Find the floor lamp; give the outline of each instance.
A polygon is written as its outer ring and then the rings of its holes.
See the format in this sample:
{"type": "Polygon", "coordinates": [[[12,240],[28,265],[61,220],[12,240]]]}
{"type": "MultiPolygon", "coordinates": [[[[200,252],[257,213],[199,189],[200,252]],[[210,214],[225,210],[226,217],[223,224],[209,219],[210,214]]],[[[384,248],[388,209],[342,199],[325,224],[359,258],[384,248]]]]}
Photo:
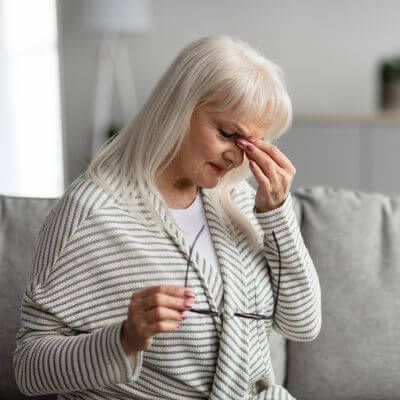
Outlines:
{"type": "Polygon", "coordinates": [[[124,123],[128,122],[133,116],[137,110],[137,100],[131,61],[127,47],[124,40],[125,36],[147,32],[153,25],[150,2],[146,0],[84,0],[82,3],[81,22],[86,30],[99,33],[102,37],[98,55],[93,116],[92,151],[92,158],[107,138],[112,118],[112,106],[114,86],[119,97],[124,123]]]}

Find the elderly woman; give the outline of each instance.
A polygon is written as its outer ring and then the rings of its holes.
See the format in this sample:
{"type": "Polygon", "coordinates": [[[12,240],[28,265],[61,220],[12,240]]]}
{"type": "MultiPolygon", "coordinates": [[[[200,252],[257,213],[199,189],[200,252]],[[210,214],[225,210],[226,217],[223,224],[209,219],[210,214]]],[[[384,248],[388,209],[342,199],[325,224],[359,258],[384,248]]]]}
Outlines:
{"type": "Polygon", "coordinates": [[[290,188],[296,171],[292,163],[271,141],[285,132],[291,123],[292,109],[279,67],[243,41],[223,35],[200,38],[183,49],[161,79],[139,113],[119,133],[104,144],[85,172],[72,183],[47,216],[40,230],[31,271],[23,298],[21,323],[14,355],[15,377],[21,391],[28,395],[58,393],[57,399],[293,399],[286,389],[276,384],[270,356],[269,337],[272,328],[293,341],[311,341],[319,334],[321,323],[321,302],[318,276],[303,240],[294,213],[290,188]],[[245,179],[255,176],[256,190],[245,179]]]}

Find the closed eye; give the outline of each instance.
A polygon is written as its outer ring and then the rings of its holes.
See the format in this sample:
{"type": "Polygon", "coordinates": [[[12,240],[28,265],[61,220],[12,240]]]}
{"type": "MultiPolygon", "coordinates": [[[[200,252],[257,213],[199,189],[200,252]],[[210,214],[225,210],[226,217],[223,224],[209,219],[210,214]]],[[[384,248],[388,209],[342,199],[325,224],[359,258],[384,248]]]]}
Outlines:
{"type": "Polygon", "coordinates": [[[240,135],[235,133],[228,133],[220,129],[218,129],[221,135],[226,138],[232,139],[236,137],[240,137],[240,135]]]}

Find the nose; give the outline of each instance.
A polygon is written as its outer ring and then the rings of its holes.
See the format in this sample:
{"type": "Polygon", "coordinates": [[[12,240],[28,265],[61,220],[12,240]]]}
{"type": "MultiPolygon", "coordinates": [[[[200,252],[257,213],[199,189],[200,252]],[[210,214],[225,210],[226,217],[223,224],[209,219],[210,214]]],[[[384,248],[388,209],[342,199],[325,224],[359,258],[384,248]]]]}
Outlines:
{"type": "Polygon", "coordinates": [[[225,152],[225,158],[228,160],[232,162],[232,167],[236,167],[240,166],[243,162],[244,156],[244,150],[242,150],[239,146],[232,142],[232,146],[225,152]]]}

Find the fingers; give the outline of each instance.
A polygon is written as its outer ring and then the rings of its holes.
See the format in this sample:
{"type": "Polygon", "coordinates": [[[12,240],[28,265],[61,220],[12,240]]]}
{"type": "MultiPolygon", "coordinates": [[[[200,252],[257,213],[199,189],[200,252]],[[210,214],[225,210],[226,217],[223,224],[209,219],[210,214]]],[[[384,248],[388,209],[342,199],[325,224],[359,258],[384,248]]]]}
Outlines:
{"type": "MultiPolygon", "coordinates": [[[[259,183],[264,183],[266,178],[271,185],[275,187],[280,185],[279,174],[283,174],[283,170],[277,165],[269,154],[251,145],[251,147],[246,145],[245,150],[250,165],[253,172],[260,172],[265,175],[263,179],[258,179],[259,183]],[[253,163],[257,164],[257,168],[252,167],[253,163]]],[[[260,177],[261,178],[260,174],[256,174],[256,178],[260,177]]]]}
{"type": "Polygon", "coordinates": [[[253,138],[252,142],[255,146],[268,153],[280,167],[293,173],[295,173],[296,169],[288,157],[276,146],[268,142],[261,139],[252,137],[253,138]]]}
{"type": "Polygon", "coordinates": [[[257,138],[251,137],[252,143],[248,140],[240,139],[235,142],[245,151],[247,156],[253,159],[260,165],[267,156],[269,156],[269,158],[273,163],[278,171],[279,172],[284,172],[286,171],[291,174],[294,174],[296,171],[292,163],[282,152],[279,148],[270,143],[269,143],[257,138]]]}
{"type": "Polygon", "coordinates": [[[183,311],[190,308],[194,301],[194,298],[180,297],[171,296],[163,293],[158,292],[153,295],[145,297],[146,298],[139,299],[141,308],[143,311],[147,311],[157,307],[165,307],[181,311],[183,311]]]}
{"type": "MultiPolygon", "coordinates": [[[[267,176],[272,185],[279,183],[278,173],[277,169],[281,169],[274,161],[270,155],[264,151],[258,148],[249,142],[243,139],[237,139],[237,145],[244,150],[251,165],[250,160],[254,160],[257,164],[262,172],[267,176]]],[[[254,168],[251,169],[254,171],[254,168]]]]}
{"type": "Polygon", "coordinates": [[[128,310],[128,319],[136,329],[136,336],[143,338],[147,338],[161,332],[170,332],[175,331],[179,328],[180,324],[186,317],[183,312],[192,308],[195,298],[193,292],[191,297],[186,295],[192,292],[184,287],[169,285],[158,285],[141,290],[133,293],[128,310]]]}
{"type": "MultiPolygon", "coordinates": [[[[268,179],[272,186],[280,185],[279,184],[280,181],[277,169],[279,168],[280,169],[268,154],[264,153],[262,158],[261,160],[256,162],[248,156],[250,165],[254,165],[254,163],[257,167],[257,170],[263,173],[268,179]]],[[[253,170],[254,172],[254,167],[253,170]]]]}
{"type": "Polygon", "coordinates": [[[129,318],[128,320],[127,327],[131,329],[133,333],[131,333],[132,341],[133,345],[140,343],[139,348],[147,347],[144,343],[151,343],[152,337],[158,333],[165,332],[174,332],[178,330],[180,326],[181,321],[171,320],[157,320],[154,322],[150,322],[146,321],[142,316],[141,318],[135,321],[129,322],[129,318]]]}
{"type": "Polygon", "coordinates": [[[128,307],[127,319],[124,325],[122,337],[124,349],[127,353],[132,349],[134,351],[142,349],[149,349],[152,343],[154,334],[165,332],[175,332],[180,328],[180,324],[186,317],[183,312],[192,308],[195,297],[191,290],[181,286],[165,285],[159,285],[146,288],[132,293],[131,300],[128,307]]]}
{"type": "Polygon", "coordinates": [[[186,316],[182,314],[184,310],[189,310],[193,306],[194,298],[185,299],[185,300],[175,298],[164,294],[156,293],[154,296],[145,298],[149,307],[143,314],[143,322],[147,324],[146,330],[148,334],[153,335],[159,332],[175,331],[179,328],[181,321],[185,320],[186,316]],[[154,307],[150,306],[154,303],[154,307]]]}
{"type": "Polygon", "coordinates": [[[279,197],[279,193],[282,189],[286,190],[295,175],[295,168],[283,153],[276,147],[269,143],[267,143],[260,139],[254,138],[253,142],[258,143],[257,146],[244,139],[240,139],[236,140],[239,147],[243,148],[249,160],[249,164],[258,182],[269,191],[274,193],[274,197],[279,197]],[[258,168],[251,166],[250,159],[256,162],[258,168]],[[264,174],[264,178],[260,173],[260,172],[264,174]],[[266,183],[266,179],[270,184],[266,183]]]}
{"type": "Polygon", "coordinates": [[[180,322],[187,318],[179,311],[162,306],[158,306],[149,310],[143,314],[143,319],[148,323],[146,324],[151,324],[156,323],[162,321],[171,321],[180,322]]]}
{"type": "Polygon", "coordinates": [[[250,166],[260,186],[264,187],[264,188],[267,192],[271,192],[272,188],[270,182],[268,178],[263,172],[257,164],[252,160],[250,160],[249,163],[250,166]]]}
{"type": "Polygon", "coordinates": [[[179,329],[180,325],[175,322],[165,321],[156,321],[158,322],[148,325],[147,325],[145,334],[148,336],[153,336],[157,334],[157,333],[166,332],[174,332],[178,329],[179,329]]]}
{"type": "Polygon", "coordinates": [[[163,293],[172,296],[184,298],[184,297],[189,295],[194,296],[193,292],[191,290],[181,286],[167,285],[158,285],[143,289],[132,294],[132,298],[141,299],[145,297],[152,296],[157,293],[163,293]]]}

